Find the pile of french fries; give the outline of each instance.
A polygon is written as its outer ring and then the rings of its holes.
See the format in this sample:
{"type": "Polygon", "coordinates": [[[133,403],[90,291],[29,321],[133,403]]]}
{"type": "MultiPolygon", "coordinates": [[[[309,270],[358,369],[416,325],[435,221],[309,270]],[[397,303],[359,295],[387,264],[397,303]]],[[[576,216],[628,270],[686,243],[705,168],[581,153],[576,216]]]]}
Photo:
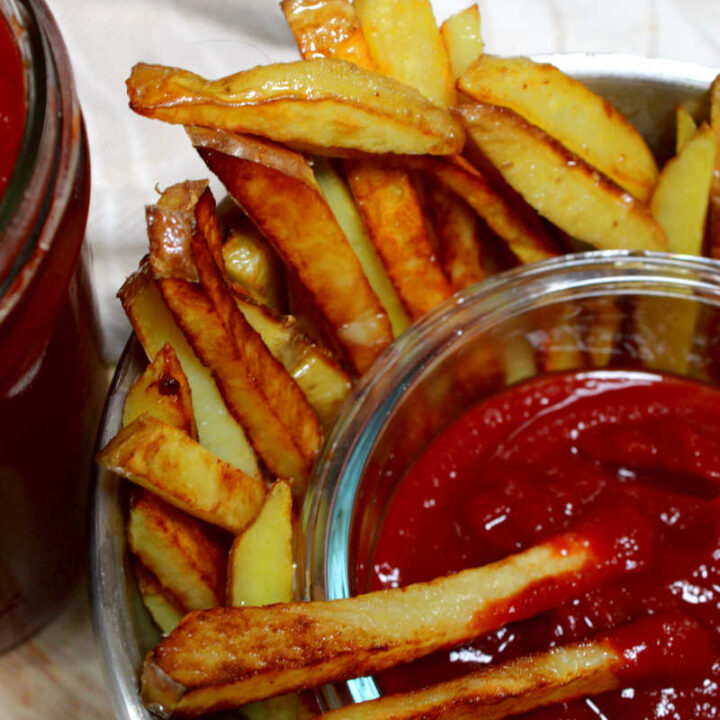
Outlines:
{"type": "MultiPolygon", "coordinates": [[[[490,627],[477,619],[495,591],[507,601],[538,577],[564,578],[593,562],[582,542],[562,556],[541,545],[501,563],[394,594],[395,590],[334,603],[292,604],[296,515],[319,451],[354,383],[402,331],[455,292],[478,282],[504,264],[545,260],[578,246],[656,250],[720,257],[720,84],[713,85],[711,122],[698,126],[685,108],[678,108],[678,153],[661,171],[640,134],[604,100],[552,66],[485,54],[476,4],[449,18],[438,28],[428,0],[285,0],[280,4],[304,60],[258,67],[213,81],[176,68],[138,64],[127,81],[131,107],[136,113],[185,126],[189,141],[229,193],[217,208],[206,181],[185,181],[166,189],[147,211],[149,252],[118,294],[150,364],[126,397],[123,428],[97,459],[133,483],[127,535],[140,590],[150,614],[168,637],[147,657],[142,690],[148,705],[162,714],[186,717],[244,704],[246,717],[307,717],[299,692],[326,682],[366,674],[472,638],[490,627]],[[433,602],[440,609],[430,625],[423,619],[433,602]]],[[[469,706],[494,718],[617,686],[622,660],[604,638],[489,671],[468,680],[337,715],[341,717],[463,717],[469,706]]],[[[519,345],[504,370],[508,382],[531,372],[577,366],[574,349],[536,353],[519,345]]],[[[682,370],[697,318],[689,313],[668,327],[677,355],[668,369],[682,370]]],[[[617,327],[596,327],[596,366],[606,364],[617,327]]],[[[657,314],[657,304],[636,311],[657,314]]]]}

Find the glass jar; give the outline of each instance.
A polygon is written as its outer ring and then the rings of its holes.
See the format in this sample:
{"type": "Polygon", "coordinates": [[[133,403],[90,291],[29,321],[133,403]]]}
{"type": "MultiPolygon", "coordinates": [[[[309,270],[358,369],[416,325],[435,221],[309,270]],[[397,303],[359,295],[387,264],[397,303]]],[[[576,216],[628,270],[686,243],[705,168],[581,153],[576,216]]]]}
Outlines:
{"type": "MultiPolygon", "coordinates": [[[[517,381],[557,370],[605,368],[652,369],[717,384],[720,349],[720,262],[656,253],[594,252],[564,257],[501,274],[452,298],[399,338],[361,382],[341,414],[319,461],[303,512],[301,537],[307,538],[298,555],[302,600],[335,599],[369,591],[365,562],[372,554],[384,513],[397,482],[434,435],[479,401],[517,381]]],[[[325,710],[378,697],[373,679],[363,678],[323,688],[318,699],[325,710]]]]}
{"type": "Polygon", "coordinates": [[[77,582],[86,564],[87,486],[93,441],[105,384],[105,370],[100,359],[95,305],[90,283],[88,250],[83,241],[89,202],[89,171],[87,142],[67,54],[55,22],[43,0],[0,0],[0,8],[22,57],[25,92],[25,120],[19,155],[0,203],[0,453],[0,652],[27,638],[52,616],[77,582]]]}

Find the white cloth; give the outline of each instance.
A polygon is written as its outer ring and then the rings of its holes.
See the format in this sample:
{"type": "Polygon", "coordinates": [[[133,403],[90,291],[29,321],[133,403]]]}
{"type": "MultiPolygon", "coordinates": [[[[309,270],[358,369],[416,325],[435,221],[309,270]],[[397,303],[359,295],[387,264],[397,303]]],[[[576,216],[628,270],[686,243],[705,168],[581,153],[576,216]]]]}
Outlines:
{"type": "MultiPolygon", "coordinates": [[[[94,276],[108,359],[116,359],[128,335],[129,325],[114,294],[145,252],[144,206],[155,199],[155,185],[165,186],[187,178],[207,177],[208,171],[189,145],[181,128],[138,117],[128,109],[124,82],[134,62],[145,61],[180,66],[213,78],[262,63],[297,59],[297,51],[276,0],[48,0],[64,35],[70,53],[89,134],[93,180],[87,236],[94,254],[94,276]]],[[[575,51],[613,51],[687,60],[720,67],[720,2],[713,0],[548,0],[484,0],[479,1],[487,52],[504,55],[575,51]]],[[[438,21],[469,4],[471,0],[435,0],[433,4],[438,21]]]]}

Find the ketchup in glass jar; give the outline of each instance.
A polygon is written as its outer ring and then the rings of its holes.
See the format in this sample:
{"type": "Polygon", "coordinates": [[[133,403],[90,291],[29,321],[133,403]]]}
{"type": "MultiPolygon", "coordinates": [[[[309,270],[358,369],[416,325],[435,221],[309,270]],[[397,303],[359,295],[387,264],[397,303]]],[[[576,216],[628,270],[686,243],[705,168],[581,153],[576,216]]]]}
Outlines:
{"type": "Polygon", "coordinates": [[[0,652],[21,641],[50,619],[77,582],[85,566],[87,487],[93,441],[105,382],[105,372],[100,359],[94,301],[89,280],[87,251],[83,243],[89,196],[89,170],[86,138],[66,52],[53,18],[42,0],[0,0],[0,128],[4,140],[0,147],[0,403],[0,652]]]}

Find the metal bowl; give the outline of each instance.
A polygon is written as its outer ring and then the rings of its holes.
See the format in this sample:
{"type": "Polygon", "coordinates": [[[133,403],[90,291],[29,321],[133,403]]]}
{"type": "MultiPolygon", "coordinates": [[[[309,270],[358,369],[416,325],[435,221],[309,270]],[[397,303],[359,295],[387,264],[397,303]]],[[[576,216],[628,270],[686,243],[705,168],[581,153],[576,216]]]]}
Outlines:
{"type": "MultiPolygon", "coordinates": [[[[102,468],[96,468],[93,489],[91,556],[91,598],[93,619],[117,718],[123,720],[151,720],[152,716],[142,705],[138,691],[138,675],[144,655],[161,637],[144,608],[129,564],[125,538],[126,506],[124,481],[102,468]]],[[[688,63],[617,54],[560,54],[537,56],[537,60],[552,63],[585,83],[616,106],[646,138],[661,162],[672,154],[674,146],[674,110],[677,103],[684,103],[695,113],[707,112],[708,89],[718,70],[688,63]]],[[[146,364],[138,342],[132,338],[120,360],[110,391],[98,440],[98,447],[104,446],[120,428],[125,395],[146,364]]]]}

